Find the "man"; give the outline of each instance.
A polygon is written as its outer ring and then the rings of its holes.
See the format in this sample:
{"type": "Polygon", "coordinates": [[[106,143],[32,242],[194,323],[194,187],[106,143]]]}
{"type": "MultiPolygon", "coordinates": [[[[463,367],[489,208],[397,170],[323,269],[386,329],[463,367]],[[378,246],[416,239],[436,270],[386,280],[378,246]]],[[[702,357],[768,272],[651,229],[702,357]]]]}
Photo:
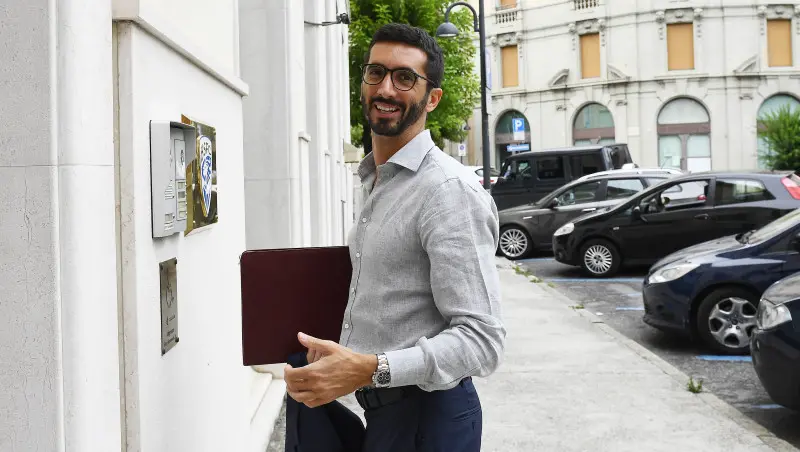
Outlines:
{"type": "Polygon", "coordinates": [[[425,127],[427,116],[442,99],[443,57],[437,42],[423,30],[391,23],[375,33],[362,72],[361,98],[363,110],[373,133],[373,151],[360,163],[359,172],[365,192],[364,207],[348,239],[353,267],[349,302],[343,320],[340,344],[298,334],[299,340],[308,350],[308,367],[285,369],[288,392],[293,399],[310,407],[320,406],[355,391],[367,419],[364,452],[426,451],[469,452],[481,450],[482,408],[470,377],[489,375],[500,365],[506,333],[500,319],[500,287],[494,259],[498,238],[498,217],[495,203],[467,169],[437,148],[425,127]]]}

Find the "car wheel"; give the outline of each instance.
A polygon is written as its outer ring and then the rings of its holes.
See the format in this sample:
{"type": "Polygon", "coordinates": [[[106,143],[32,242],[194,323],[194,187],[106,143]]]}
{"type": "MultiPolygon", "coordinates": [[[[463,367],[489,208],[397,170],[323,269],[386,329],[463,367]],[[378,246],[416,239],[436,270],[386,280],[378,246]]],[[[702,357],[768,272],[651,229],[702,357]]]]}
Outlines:
{"type": "Polygon", "coordinates": [[[745,354],[749,353],[750,340],[756,327],[756,320],[759,298],[744,288],[731,287],[716,290],[704,298],[699,305],[697,313],[697,333],[704,343],[717,352],[725,354],[745,354]]]}
{"type": "Polygon", "coordinates": [[[615,246],[610,241],[599,239],[587,241],[581,248],[581,265],[585,273],[593,277],[607,277],[613,275],[618,271],[621,261],[621,257],[615,246]]]}
{"type": "Polygon", "coordinates": [[[522,228],[515,226],[511,226],[502,229],[500,234],[499,243],[499,249],[504,257],[514,260],[523,258],[530,254],[532,247],[531,239],[528,233],[522,228]]]}

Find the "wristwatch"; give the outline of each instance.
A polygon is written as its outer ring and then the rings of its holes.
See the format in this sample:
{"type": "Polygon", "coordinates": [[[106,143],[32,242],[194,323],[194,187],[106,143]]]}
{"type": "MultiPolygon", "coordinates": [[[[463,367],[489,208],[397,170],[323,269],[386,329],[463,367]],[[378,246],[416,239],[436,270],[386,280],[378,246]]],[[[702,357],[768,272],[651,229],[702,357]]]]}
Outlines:
{"type": "Polygon", "coordinates": [[[391,376],[389,366],[388,359],[384,353],[376,354],[378,362],[377,368],[373,375],[372,380],[374,388],[388,388],[391,383],[391,376]]]}

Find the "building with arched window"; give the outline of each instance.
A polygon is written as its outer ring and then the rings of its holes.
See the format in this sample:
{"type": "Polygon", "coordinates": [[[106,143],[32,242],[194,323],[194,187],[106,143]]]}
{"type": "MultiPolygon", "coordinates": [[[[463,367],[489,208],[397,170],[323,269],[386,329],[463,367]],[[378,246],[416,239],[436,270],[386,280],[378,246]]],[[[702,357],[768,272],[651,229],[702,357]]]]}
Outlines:
{"type": "MultiPolygon", "coordinates": [[[[573,0],[548,2],[537,0],[492,0],[486,2],[487,52],[492,98],[490,110],[490,138],[493,166],[504,159],[517,144],[535,150],[574,145],[620,142],[628,144],[634,160],[643,167],[663,166],[693,170],[757,169],[768,150],[758,136],[759,118],[783,106],[800,107],[800,0],[777,3],[755,0],[724,0],[712,3],[696,0],[677,2],[645,2],[634,0],[573,0]],[[510,140],[505,126],[509,116],[525,118],[525,142],[510,140]]],[[[480,163],[480,111],[476,107],[468,140],[472,163],[480,163]]]]}

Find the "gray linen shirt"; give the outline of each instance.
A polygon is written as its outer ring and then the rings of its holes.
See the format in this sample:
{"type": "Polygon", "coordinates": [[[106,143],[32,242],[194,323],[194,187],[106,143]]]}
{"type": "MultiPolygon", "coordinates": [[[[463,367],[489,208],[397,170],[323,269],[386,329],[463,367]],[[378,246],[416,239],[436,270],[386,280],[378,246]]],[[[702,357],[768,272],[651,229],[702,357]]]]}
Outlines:
{"type": "Polygon", "coordinates": [[[387,353],[393,387],[415,385],[427,391],[450,389],[467,376],[487,376],[499,366],[503,354],[506,332],[500,317],[500,288],[495,259],[498,237],[498,215],[494,201],[469,170],[435,146],[426,129],[377,169],[372,154],[366,156],[358,168],[362,184],[363,209],[348,238],[353,269],[350,296],[343,321],[340,343],[360,353],[387,353]],[[380,176],[373,189],[376,173],[380,176]]]}

